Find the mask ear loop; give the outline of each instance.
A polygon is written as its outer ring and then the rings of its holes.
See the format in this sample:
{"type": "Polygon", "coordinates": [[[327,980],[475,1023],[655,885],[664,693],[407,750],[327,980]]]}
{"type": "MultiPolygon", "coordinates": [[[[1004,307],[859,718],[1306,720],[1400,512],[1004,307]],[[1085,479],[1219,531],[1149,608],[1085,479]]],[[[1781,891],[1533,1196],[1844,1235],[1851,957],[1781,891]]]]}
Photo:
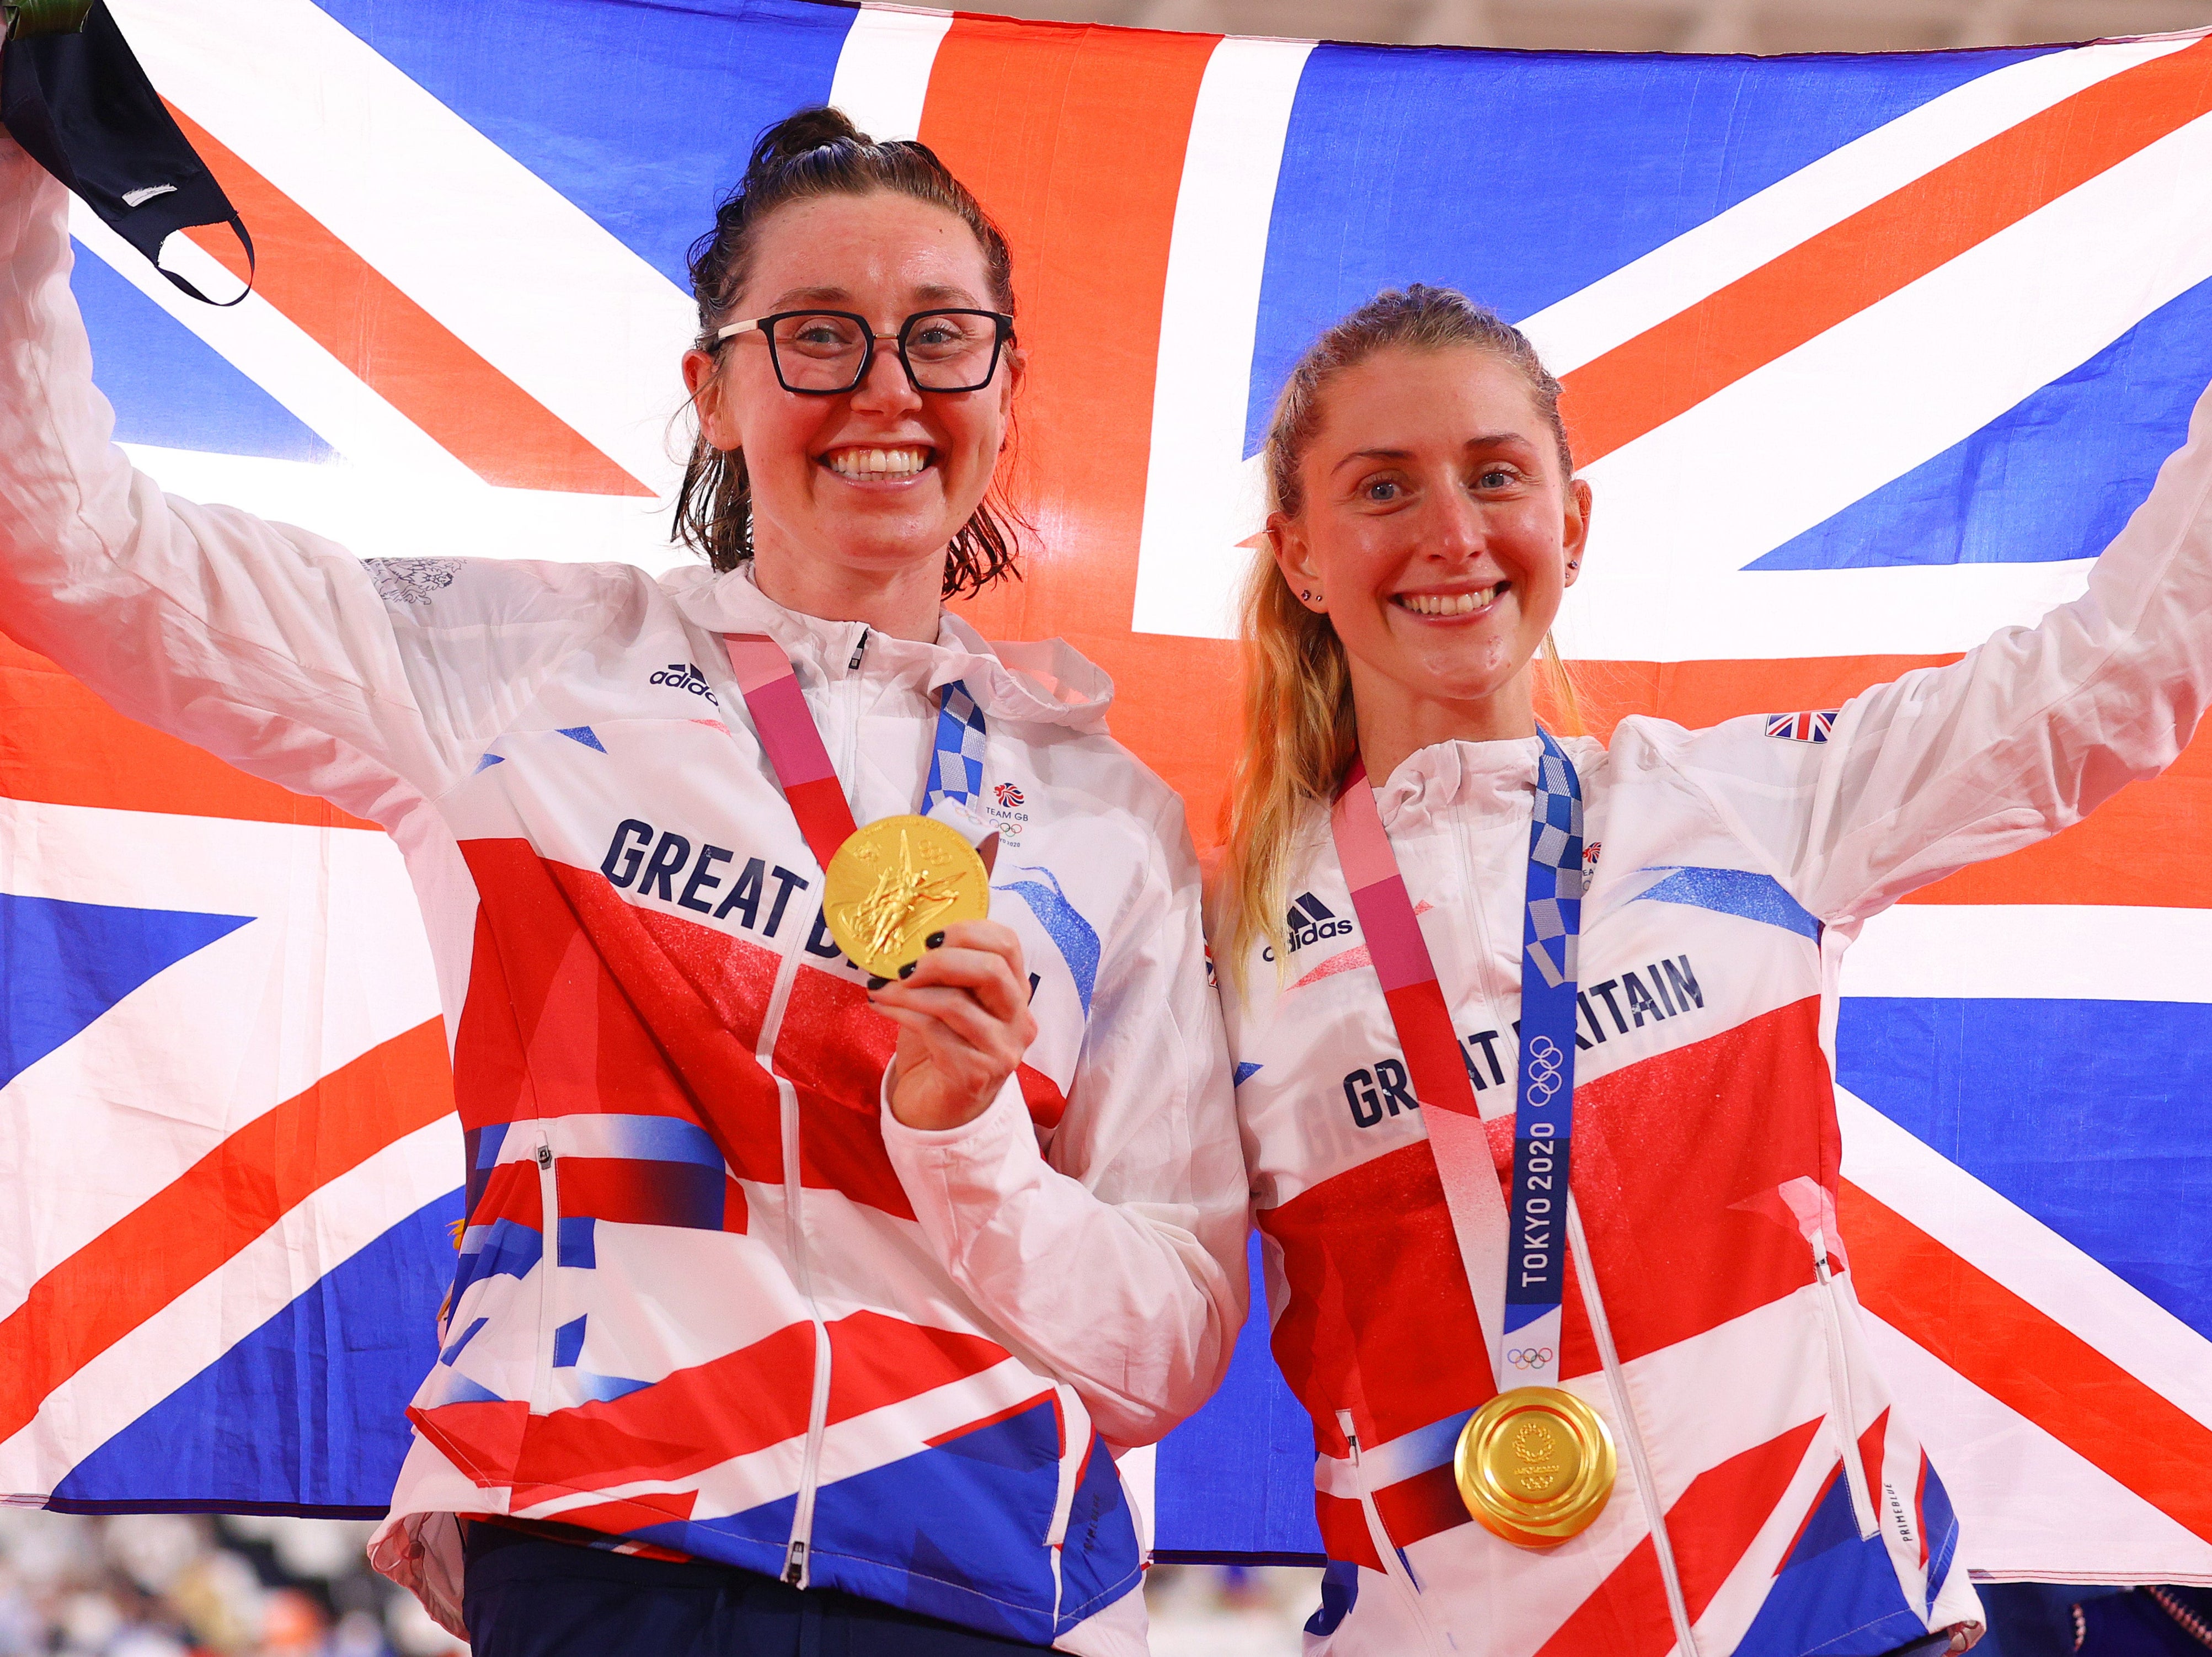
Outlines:
{"type": "Polygon", "coordinates": [[[179,289],[190,297],[216,308],[227,308],[240,303],[252,293],[258,266],[256,252],[249,233],[241,217],[234,210],[225,222],[232,229],[242,246],[248,261],[248,271],[244,289],[229,301],[216,301],[209,298],[185,277],[161,265],[157,258],[153,261],[157,271],[179,289]]]}

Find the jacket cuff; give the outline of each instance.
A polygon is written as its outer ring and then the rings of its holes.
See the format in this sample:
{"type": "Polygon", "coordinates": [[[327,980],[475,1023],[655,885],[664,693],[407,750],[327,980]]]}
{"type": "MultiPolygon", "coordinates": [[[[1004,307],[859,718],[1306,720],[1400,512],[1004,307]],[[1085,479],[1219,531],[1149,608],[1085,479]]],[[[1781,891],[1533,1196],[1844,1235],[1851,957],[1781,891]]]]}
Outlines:
{"type": "Polygon", "coordinates": [[[1026,1142],[1034,1154],[1036,1148],[1035,1134],[1017,1075],[1010,1075],[990,1105],[967,1123],[943,1130],[920,1130],[901,1123],[890,1107],[890,1097],[896,1070],[896,1063],[886,1067],[879,1091],[879,1113],[884,1136],[895,1163],[912,1159],[918,1166],[943,1166],[949,1161],[977,1155],[994,1158],[1003,1155],[1006,1142],[1017,1139],[1026,1142]]]}

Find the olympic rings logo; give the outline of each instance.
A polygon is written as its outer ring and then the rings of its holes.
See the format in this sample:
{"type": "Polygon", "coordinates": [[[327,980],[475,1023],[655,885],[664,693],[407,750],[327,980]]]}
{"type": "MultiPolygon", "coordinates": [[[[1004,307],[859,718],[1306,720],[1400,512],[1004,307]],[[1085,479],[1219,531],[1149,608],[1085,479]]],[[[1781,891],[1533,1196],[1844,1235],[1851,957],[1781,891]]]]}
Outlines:
{"type": "Polygon", "coordinates": [[[1517,1369],[1526,1370],[1547,1367],[1553,1362],[1553,1351],[1548,1348],[1509,1349],[1505,1354],[1509,1365],[1517,1369]]]}
{"type": "Polygon", "coordinates": [[[1532,1106],[1540,1106],[1549,1102],[1559,1092],[1565,1057],[1560,1049],[1548,1037],[1539,1035],[1532,1040],[1524,1056],[1526,1101],[1532,1106]]]}

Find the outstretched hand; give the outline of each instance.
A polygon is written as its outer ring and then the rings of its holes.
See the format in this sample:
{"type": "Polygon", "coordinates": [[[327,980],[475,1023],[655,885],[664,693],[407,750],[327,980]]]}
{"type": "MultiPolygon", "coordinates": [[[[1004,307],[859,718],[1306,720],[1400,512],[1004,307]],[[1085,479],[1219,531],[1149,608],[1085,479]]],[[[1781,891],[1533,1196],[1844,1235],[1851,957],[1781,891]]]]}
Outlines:
{"type": "Polygon", "coordinates": [[[1005,925],[987,920],[953,923],[944,931],[903,978],[885,983],[871,991],[870,1005],[900,1026],[890,1100],[891,1112],[902,1124],[923,1130],[961,1126],[983,1112],[1019,1063],[1039,1029],[1029,1005],[1029,988],[1019,938],[1005,925]]]}

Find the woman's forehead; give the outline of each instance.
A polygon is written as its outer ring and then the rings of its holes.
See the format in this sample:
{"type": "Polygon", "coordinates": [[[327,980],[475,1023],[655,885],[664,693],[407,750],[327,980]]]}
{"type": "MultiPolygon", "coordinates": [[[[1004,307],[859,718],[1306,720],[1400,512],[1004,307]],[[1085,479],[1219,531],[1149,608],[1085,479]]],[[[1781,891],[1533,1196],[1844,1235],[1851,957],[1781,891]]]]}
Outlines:
{"type": "Polygon", "coordinates": [[[835,196],[793,203],[776,211],[761,226],[747,284],[749,300],[764,312],[820,305],[827,308],[866,309],[872,302],[924,308],[934,305],[991,305],[983,252],[964,221],[946,210],[895,192],[874,192],[864,196],[835,196]]]}
{"type": "Polygon", "coordinates": [[[1314,449],[1326,465],[1346,450],[1373,448],[1416,452],[1459,448],[1474,441],[1549,441],[1531,388],[1520,369],[1496,353],[1474,345],[1434,348],[1387,347],[1335,375],[1322,392],[1322,419],[1314,449]]]}

